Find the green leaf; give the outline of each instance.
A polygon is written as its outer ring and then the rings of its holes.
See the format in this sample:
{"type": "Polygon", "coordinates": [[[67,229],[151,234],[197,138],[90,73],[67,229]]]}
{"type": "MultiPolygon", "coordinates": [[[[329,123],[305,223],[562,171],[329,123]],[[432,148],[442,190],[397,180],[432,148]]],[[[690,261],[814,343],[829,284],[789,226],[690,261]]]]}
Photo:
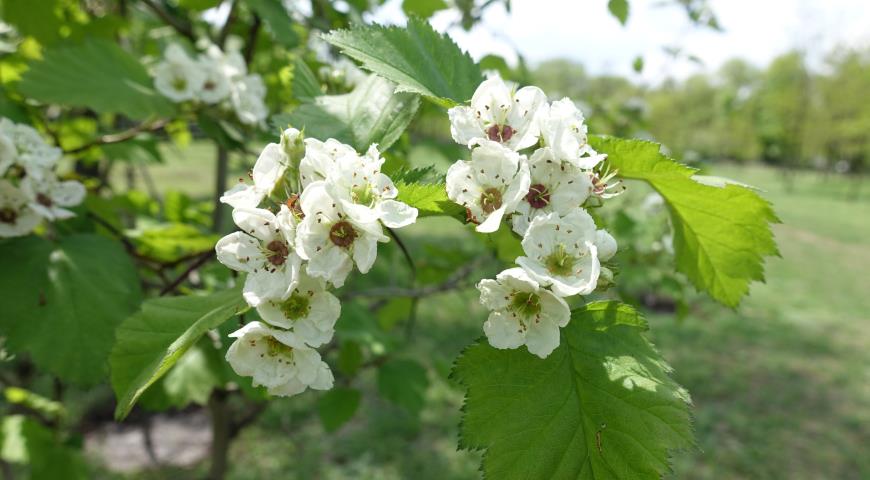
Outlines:
{"type": "Polygon", "coordinates": [[[629,12],[629,4],[627,0],[609,0],[608,4],[608,8],[611,14],[618,19],[621,24],[625,25],[627,21],[629,12]]]}
{"type": "Polygon", "coordinates": [[[301,105],[290,114],[275,115],[273,123],[284,129],[288,125],[304,130],[307,136],[324,139],[333,138],[353,146],[360,151],[368,149],[371,144],[378,143],[381,151],[386,150],[400,137],[414,116],[419,106],[419,99],[416,95],[405,93],[394,93],[395,85],[384,79],[371,74],[349,94],[339,95],[324,95],[316,97],[313,103],[301,105]]]}
{"type": "Polygon", "coordinates": [[[2,13],[2,18],[6,23],[15,26],[18,33],[24,36],[31,36],[44,45],[52,44],[60,39],[61,19],[57,16],[58,0],[7,0],[1,3],[2,13]]]}
{"type": "Polygon", "coordinates": [[[348,376],[353,376],[361,368],[363,360],[363,355],[361,347],[357,341],[349,340],[341,343],[338,356],[337,367],[339,371],[348,376]]]}
{"type": "Polygon", "coordinates": [[[779,255],[770,224],[779,221],[769,203],[752,190],[735,184],[723,182],[721,187],[702,184],[692,177],[696,171],[669,158],[661,153],[659,144],[641,140],[625,140],[612,137],[592,136],[589,143],[600,152],[608,154],[608,162],[618,170],[620,177],[647,181],[662,196],[668,205],[674,232],[674,245],[677,269],[686,275],[696,287],[708,292],[714,299],[728,306],[736,306],[747,292],[751,281],[764,279],[764,256],[779,255]]]}
{"type": "Polygon", "coordinates": [[[6,400],[9,404],[20,405],[30,410],[38,413],[47,419],[61,419],[66,415],[66,411],[62,403],[55,401],[49,399],[31,391],[17,387],[6,387],[3,392],[6,400]]]}
{"type": "Polygon", "coordinates": [[[294,62],[292,82],[292,92],[295,99],[302,101],[311,101],[315,98],[323,94],[320,84],[314,74],[305,62],[298,56],[294,62]]]}
{"type": "Polygon", "coordinates": [[[395,359],[387,362],[379,368],[377,380],[379,392],[387,399],[405,409],[414,415],[418,415],[424,406],[425,394],[429,384],[426,369],[416,361],[404,359],[395,359]]]}
{"type": "Polygon", "coordinates": [[[212,8],[216,7],[222,3],[222,0],[177,0],[179,6],[188,9],[198,11],[203,11],[212,8]]]}
{"type": "Polygon", "coordinates": [[[361,398],[361,394],[359,390],[343,387],[336,387],[322,395],[318,403],[318,413],[324,427],[327,432],[333,432],[349,421],[354,415],[358,409],[361,398]]]}
{"type": "Polygon", "coordinates": [[[293,21],[288,12],[280,0],[245,0],[249,7],[259,16],[263,19],[274,38],[280,43],[286,47],[291,48],[299,44],[299,38],[293,28],[293,21]]]}
{"type": "Polygon", "coordinates": [[[350,29],[333,31],[323,37],[328,42],[336,46],[349,56],[361,62],[364,67],[398,84],[400,90],[418,93],[436,100],[445,105],[460,103],[470,99],[478,85],[483,81],[479,66],[446,35],[437,33],[427,22],[411,16],[405,28],[393,26],[388,27],[377,25],[357,25],[350,29]]]}
{"type": "Polygon", "coordinates": [[[30,472],[28,478],[32,480],[53,480],[57,479],[86,480],[90,477],[87,466],[80,453],[62,444],[57,440],[54,432],[36,421],[21,415],[11,415],[3,417],[0,421],[0,459],[6,462],[20,464],[28,464],[30,472]]]}
{"type": "Polygon", "coordinates": [[[79,45],[60,45],[45,51],[43,60],[32,64],[20,82],[20,89],[23,94],[39,101],[73,107],[88,107],[100,113],[120,113],[135,119],[143,119],[156,116],[171,116],[175,110],[173,104],[154,90],[150,76],[138,60],[115,44],[105,40],[91,39],[79,45]]]}
{"type": "Polygon", "coordinates": [[[467,389],[460,432],[462,449],[485,449],[483,466],[484,477],[503,480],[540,478],[591,480],[614,479],[659,479],[669,470],[668,451],[693,446],[688,394],[668,376],[671,369],[641,333],[648,327],[640,315],[630,307],[613,302],[598,302],[574,311],[571,322],[561,332],[561,344],[547,359],[540,359],[523,349],[497,350],[483,340],[468,348],[456,362],[452,375],[467,389]]]}
{"type": "Polygon", "coordinates": [[[118,420],[124,419],[144,391],[162,376],[208,331],[217,327],[240,312],[245,305],[238,288],[201,296],[165,297],[146,301],[139,312],[123,321],[116,331],[117,339],[110,358],[112,386],[118,400],[115,415],[118,420]]]}
{"type": "Polygon", "coordinates": [[[179,223],[173,224],[159,224],[131,236],[136,246],[137,251],[144,256],[162,262],[173,262],[194,254],[211,251],[219,237],[215,234],[204,233],[192,225],[179,223]]]}
{"type": "Polygon", "coordinates": [[[136,270],[120,243],[98,235],[82,234],[63,238],[57,245],[39,237],[31,236],[0,242],[0,290],[9,301],[5,302],[0,320],[0,330],[7,339],[7,346],[11,351],[28,353],[36,365],[68,382],[83,385],[94,384],[104,379],[107,373],[107,359],[113,343],[115,327],[140,304],[141,294],[136,270]]]}
{"type": "Polygon", "coordinates": [[[436,12],[447,8],[450,6],[443,0],[403,0],[402,5],[402,9],[408,17],[415,15],[423,18],[429,18],[436,12]]]}
{"type": "Polygon", "coordinates": [[[463,207],[450,201],[446,193],[446,188],[443,183],[429,184],[416,183],[406,184],[399,181],[396,186],[398,190],[397,200],[405,203],[418,209],[419,213],[419,217],[436,216],[447,216],[454,217],[462,221],[465,219],[465,211],[463,207]]]}
{"type": "Polygon", "coordinates": [[[214,346],[209,344],[209,338],[203,338],[197,344],[190,348],[161,379],[145,391],[139,401],[142,406],[148,409],[160,411],[171,408],[182,409],[193,403],[202,406],[206,405],[213,390],[223,384],[223,372],[225,361],[214,346]]]}
{"type": "Polygon", "coordinates": [[[632,66],[633,70],[637,73],[642,73],[644,66],[644,58],[641,56],[637,56],[633,61],[632,66]]]}

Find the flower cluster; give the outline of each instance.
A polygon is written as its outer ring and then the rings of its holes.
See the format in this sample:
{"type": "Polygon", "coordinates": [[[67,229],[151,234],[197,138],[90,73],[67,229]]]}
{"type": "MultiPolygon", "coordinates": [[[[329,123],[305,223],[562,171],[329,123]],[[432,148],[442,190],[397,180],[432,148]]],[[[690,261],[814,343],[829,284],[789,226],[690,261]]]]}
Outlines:
{"type": "Polygon", "coordinates": [[[481,302],[492,311],[483,327],[490,344],[497,348],[517,348],[523,345],[533,354],[545,359],[559,344],[559,329],[569,323],[570,311],[564,297],[590,294],[600,282],[612,278],[611,272],[601,265],[616,253],[616,242],[610,234],[597,228],[593,219],[583,207],[618,194],[621,182],[611,182],[616,173],[602,168],[606,155],[598,154],[587,142],[587,130],[582,113],[569,98],[548,103],[543,91],[533,85],[514,90],[500,78],[494,77],[483,82],[475,92],[469,106],[456,106],[449,111],[453,139],[471,148],[470,161],[456,161],[447,172],[447,197],[466,208],[468,220],[475,224],[477,232],[488,233],[497,231],[504,219],[521,238],[524,255],[515,260],[518,265],[478,284],[481,302]]]}
{"type": "Polygon", "coordinates": [[[62,181],[57,178],[55,168],[62,154],[60,149],[47,144],[36,130],[29,126],[15,123],[5,118],[0,118],[0,238],[22,236],[31,232],[44,219],[49,221],[62,220],[75,215],[66,208],[81,204],[86,192],[84,186],[76,181],[62,181]]]}
{"type": "Polygon", "coordinates": [[[243,290],[245,301],[256,310],[261,320],[249,323],[231,335],[237,339],[227,352],[227,360],[238,374],[253,377],[253,384],[265,386],[270,394],[288,396],[298,394],[307,388],[328,389],[333,385],[333,374],[315,349],[331,341],[341,308],[338,298],[329,289],[342,286],[355,265],[362,274],[370,270],[377,256],[377,243],[389,241],[383,228],[399,228],[415,223],[418,210],[394,199],[399,194],[392,181],[380,171],[384,160],[374,144],[362,156],[351,147],[334,140],[304,139],[300,131],[290,128],[282,134],[281,143],[267,145],[257,160],[251,173],[253,184],[242,182],[225,193],[221,200],[233,207],[233,219],[240,230],[223,237],[216,245],[217,259],[229,268],[247,274],[243,290]]]}
{"type": "Polygon", "coordinates": [[[264,100],[266,88],[260,75],[248,73],[246,63],[238,49],[231,41],[226,52],[214,45],[210,45],[194,59],[178,44],[171,44],[164,52],[163,58],[154,68],[154,84],[159,92],[176,103],[194,101],[209,105],[220,105],[235,112],[240,122],[247,125],[256,125],[262,123],[269,113],[264,100]]]}

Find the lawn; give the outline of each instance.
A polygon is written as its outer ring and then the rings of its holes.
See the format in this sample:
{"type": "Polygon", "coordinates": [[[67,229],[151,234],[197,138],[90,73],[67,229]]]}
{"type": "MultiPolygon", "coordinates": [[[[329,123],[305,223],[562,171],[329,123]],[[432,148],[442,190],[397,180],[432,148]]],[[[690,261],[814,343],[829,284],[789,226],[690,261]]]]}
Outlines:
{"type": "MultiPolygon", "coordinates": [[[[822,178],[815,174],[796,174],[789,192],[776,172],[762,167],[719,166],[712,171],[762,188],[784,223],[774,227],[783,257],[768,262],[767,283],[753,285],[751,296],[735,311],[704,301],[695,303],[688,317],[678,322],[673,315],[650,313],[653,340],[675,369],[675,377],[693,394],[698,449],[674,456],[675,479],[870,479],[870,458],[865,451],[870,442],[870,274],[870,198],[866,195],[859,200],[847,198],[853,186],[840,177],[822,178]]],[[[362,405],[355,418],[336,433],[326,435],[311,407],[313,395],[274,401],[262,417],[237,440],[232,448],[231,476],[234,480],[268,478],[383,479],[478,479],[479,453],[456,452],[456,433],[462,394],[447,378],[451,361],[465,344],[478,337],[485,313],[477,304],[474,290],[465,290],[423,300],[414,345],[415,356],[431,368],[427,402],[419,420],[379,398],[373,377],[364,375],[353,384],[365,390],[362,405]]],[[[151,171],[163,189],[179,188],[197,197],[207,197],[213,181],[197,172],[212,172],[209,161],[199,158],[186,163],[184,152],[151,171]]],[[[448,230],[437,223],[451,220],[427,220],[409,231],[410,239],[448,230]]],[[[190,472],[158,473],[186,478],[190,472]]]]}

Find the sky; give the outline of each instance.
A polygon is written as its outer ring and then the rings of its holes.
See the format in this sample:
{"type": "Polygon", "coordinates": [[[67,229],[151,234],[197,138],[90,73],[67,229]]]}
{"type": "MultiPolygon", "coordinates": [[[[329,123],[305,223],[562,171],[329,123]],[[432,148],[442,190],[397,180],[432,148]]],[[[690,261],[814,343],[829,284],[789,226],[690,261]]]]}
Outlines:
{"type": "MultiPolygon", "coordinates": [[[[639,81],[656,83],[667,77],[684,78],[696,72],[717,68],[730,58],[741,57],[759,66],[764,66],[777,55],[797,47],[806,51],[813,67],[822,68],[822,57],[834,46],[870,47],[870,0],[711,0],[710,4],[725,32],[692,26],[683,9],[675,6],[660,6],[662,0],[630,0],[630,12],[627,24],[623,26],[607,11],[607,0],[513,0],[510,14],[499,4],[487,9],[481,22],[469,33],[455,26],[458,15],[452,11],[439,12],[431,20],[438,31],[446,31],[477,60],[488,53],[499,54],[515,65],[517,50],[533,65],[552,58],[569,58],[583,63],[591,73],[621,74],[639,81]],[[680,46],[685,53],[699,57],[702,66],[685,58],[675,60],[663,51],[665,46],[680,46]],[[644,57],[645,67],[640,75],[633,73],[632,62],[638,56],[644,57]]],[[[400,0],[389,0],[385,6],[369,18],[380,23],[404,23],[400,0]]]]}

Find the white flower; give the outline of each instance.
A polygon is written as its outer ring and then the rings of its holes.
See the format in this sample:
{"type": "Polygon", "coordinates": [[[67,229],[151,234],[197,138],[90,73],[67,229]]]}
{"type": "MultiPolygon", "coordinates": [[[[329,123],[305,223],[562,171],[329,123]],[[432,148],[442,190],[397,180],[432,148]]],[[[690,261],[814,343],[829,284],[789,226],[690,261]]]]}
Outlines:
{"type": "Polygon", "coordinates": [[[379,222],[359,222],[350,217],[344,210],[339,201],[330,196],[326,182],[314,182],[305,188],[300,198],[301,207],[304,217],[298,227],[296,239],[299,255],[308,262],[307,271],[309,275],[329,281],[336,287],[341,287],[355,263],[360,273],[368,273],[377,256],[377,242],[388,242],[379,222]]]}
{"type": "Polygon", "coordinates": [[[304,142],[305,146],[305,154],[300,163],[300,177],[302,186],[305,187],[309,184],[318,181],[326,180],[329,173],[335,170],[337,165],[346,161],[353,162],[358,155],[356,151],[351,147],[331,138],[324,142],[313,138],[306,138],[304,142]]]}
{"type": "Polygon", "coordinates": [[[23,179],[20,186],[22,191],[28,199],[30,207],[40,215],[49,220],[61,220],[73,217],[74,213],[64,208],[76,206],[81,203],[85,196],[86,192],[84,185],[77,181],[59,181],[54,174],[49,172],[40,179],[28,176],[23,179]]]}
{"type": "Polygon", "coordinates": [[[250,185],[243,183],[238,184],[228,191],[220,198],[221,202],[228,204],[235,208],[255,208],[267,197],[271,194],[283,179],[289,164],[289,159],[281,145],[274,143],[270,143],[263,150],[255,163],[251,174],[254,184],[250,185]]]}
{"type": "Polygon", "coordinates": [[[516,208],[516,214],[512,216],[512,222],[513,230],[520,235],[524,235],[530,223],[536,216],[554,212],[560,215],[565,215],[578,208],[585,202],[591,192],[592,186],[589,175],[571,163],[559,160],[555,158],[550,148],[541,148],[534,152],[528,162],[531,179],[528,192],[519,203],[516,208]]]}
{"type": "Polygon", "coordinates": [[[523,157],[511,150],[491,141],[482,141],[471,153],[471,161],[458,161],[449,168],[446,177],[447,194],[450,199],[466,208],[470,220],[479,224],[475,230],[484,233],[490,233],[498,230],[502,217],[515,211],[516,206],[529,191],[530,181],[529,168],[523,157]]]}
{"type": "Polygon", "coordinates": [[[230,80],[224,70],[223,66],[217,61],[207,56],[200,56],[198,63],[204,76],[202,88],[196,92],[197,98],[207,104],[215,104],[220,102],[229,97],[231,90],[231,85],[230,80]]]}
{"type": "Polygon", "coordinates": [[[231,269],[248,273],[242,293],[246,301],[255,308],[267,298],[286,298],[298,283],[301,260],[295,251],[294,242],[296,226],[294,217],[286,205],[282,205],[278,215],[264,209],[248,208],[238,208],[233,210],[233,219],[242,231],[229,234],[218,241],[215,248],[218,260],[231,269]]]}
{"type": "Polygon", "coordinates": [[[234,80],[247,74],[247,67],[244,58],[237,48],[227,42],[226,50],[223,50],[219,47],[213,44],[208,45],[205,49],[205,53],[199,58],[209,60],[220,72],[224,77],[230,80],[234,80]]]}
{"type": "Polygon", "coordinates": [[[183,48],[176,44],[171,44],[164,53],[164,60],[154,68],[155,86],[160,93],[175,102],[193,100],[201,90],[206,77],[200,65],[186,54],[183,48]]]}
{"type": "Polygon", "coordinates": [[[339,300],[331,293],[325,290],[323,281],[309,276],[304,273],[300,275],[298,285],[286,298],[266,299],[257,307],[257,311],[262,319],[271,325],[293,331],[297,338],[309,346],[316,347],[329,342],[333,336],[335,324],[340,315],[341,308],[339,300]]]}
{"type": "Polygon", "coordinates": [[[0,179],[0,238],[22,236],[31,232],[40,223],[41,217],[28,205],[28,199],[24,194],[8,181],[0,179]]]}
{"type": "Polygon", "coordinates": [[[332,373],[317,351],[304,345],[293,332],[271,328],[259,322],[250,322],[229,336],[237,339],[228,349],[226,359],[237,374],[252,377],[254,386],[266,386],[270,395],[289,396],[301,393],[308,388],[326,390],[331,388],[334,381],[332,373]]]}
{"type": "Polygon", "coordinates": [[[456,142],[469,146],[477,141],[485,139],[499,142],[513,150],[519,150],[532,146],[538,141],[539,129],[535,119],[539,111],[546,103],[546,96],[539,88],[531,86],[524,87],[516,91],[508,87],[502,79],[496,76],[483,81],[473,95],[470,106],[459,106],[451,108],[448,112],[451,123],[451,134],[456,142]]]}
{"type": "Polygon", "coordinates": [[[3,117],[0,121],[0,136],[5,138],[2,142],[4,152],[0,158],[0,175],[4,174],[11,165],[18,165],[24,169],[29,177],[40,178],[54,167],[63,154],[61,150],[46,143],[37,130],[27,125],[15,123],[3,117]]]}
{"type": "Polygon", "coordinates": [[[384,161],[380,156],[376,145],[372,144],[364,156],[348,155],[341,157],[327,176],[326,182],[329,193],[340,203],[342,208],[354,222],[368,223],[380,220],[387,228],[399,228],[415,223],[418,213],[417,209],[395,200],[399,192],[390,178],[379,171],[384,161]]]}
{"type": "Polygon", "coordinates": [[[481,281],[477,286],[481,293],[480,302],[492,311],[484,325],[484,331],[491,345],[500,349],[513,349],[525,344],[530,352],[544,359],[560,344],[559,328],[566,326],[570,319],[570,309],[565,301],[548,290],[542,287],[521,268],[513,268],[501,272],[495,280],[487,279],[481,281]]]}
{"type": "Polygon", "coordinates": [[[268,109],[264,102],[264,98],[266,93],[266,88],[261,77],[255,74],[251,74],[244,77],[234,82],[231,97],[231,102],[237,117],[243,124],[254,125],[263,122],[268,115],[268,109]]]}
{"type": "Polygon", "coordinates": [[[555,294],[563,297],[580,294],[585,295],[590,293],[595,289],[600,270],[600,265],[595,244],[596,234],[596,227],[592,218],[583,209],[577,209],[563,217],[553,213],[536,217],[531,223],[522,241],[525,256],[518,257],[516,261],[532,278],[544,286],[550,286],[555,294]]]}
{"type": "Polygon", "coordinates": [[[611,259],[617,253],[617,243],[613,236],[603,229],[596,231],[594,243],[596,247],[598,257],[601,262],[605,262],[611,259]]]}
{"type": "Polygon", "coordinates": [[[570,99],[565,98],[542,108],[537,120],[543,145],[551,149],[556,159],[568,161],[583,169],[591,169],[605,159],[607,155],[599,154],[587,144],[587,127],[584,123],[584,118],[582,113],[570,99]]]}

